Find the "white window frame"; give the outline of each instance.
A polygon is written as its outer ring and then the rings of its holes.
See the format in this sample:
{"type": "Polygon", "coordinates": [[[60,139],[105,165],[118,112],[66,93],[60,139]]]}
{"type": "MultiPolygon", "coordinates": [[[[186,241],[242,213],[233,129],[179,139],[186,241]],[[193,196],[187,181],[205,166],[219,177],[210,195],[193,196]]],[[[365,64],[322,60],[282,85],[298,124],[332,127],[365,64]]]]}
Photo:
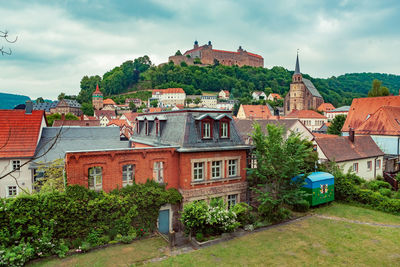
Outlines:
{"type": "Polygon", "coordinates": [[[221,125],[221,138],[228,138],[228,129],[229,127],[228,122],[222,122],[221,125]]]}
{"type": "Polygon", "coordinates": [[[156,182],[160,183],[164,183],[164,162],[162,161],[155,161],[153,164],[153,178],[156,182]]]}
{"type": "Polygon", "coordinates": [[[21,161],[19,160],[12,160],[12,170],[15,171],[20,171],[21,165],[21,161]]]}
{"type": "Polygon", "coordinates": [[[125,188],[126,185],[130,185],[133,184],[134,179],[135,175],[135,165],[133,164],[126,164],[122,166],[122,183],[125,188]]]}
{"type": "Polygon", "coordinates": [[[238,203],[238,194],[233,194],[231,195],[227,195],[227,203],[228,209],[229,209],[238,203]]]}
{"type": "Polygon", "coordinates": [[[216,161],[212,161],[211,166],[211,179],[218,179],[222,178],[222,160],[218,160],[216,161]],[[217,173],[219,174],[218,176],[216,175],[217,173]]]}
{"type": "Polygon", "coordinates": [[[204,122],[203,125],[203,138],[211,138],[211,123],[207,122],[204,122]]]}
{"type": "Polygon", "coordinates": [[[94,166],[94,167],[89,168],[88,173],[88,185],[89,189],[96,190],[96,191],[101,190],[102,190],[102,181],[103,171],[102,167],[98,166],[94,166]],[[91,186],[91,182],[93,178],[93,183],[91,186]]]}
{"type": "Polygon", "coordinates": [[[204,169],[205,171],[205,162],[193,162],[193,181],[203,181],[205,178],[205,174],[204,169]]]}
{"type": "Polygon", "coordinates": [[[358,163],[353,163],[353,172],[358,173],[358,163]]]}
{"type": "Polygon", "coordinates": [[[238,160],[236,159],[229,159],[228,162],[228,177],[234,177],[238,176],[238,160]]]}
{"type": "MultiPolygon", "coordinates": [[[[14,197],[18,195],[18,186],[14,185],[8,185],[10,186],[6,186],[6,197],[9,198],[14,197]],[[14,187],[15,188],[15,194],[10,195],[9,192],[10,194],[10,187],[14,187]]],[[[13,190],[14,192],[14,189],[12,189],[13,190]]]]}

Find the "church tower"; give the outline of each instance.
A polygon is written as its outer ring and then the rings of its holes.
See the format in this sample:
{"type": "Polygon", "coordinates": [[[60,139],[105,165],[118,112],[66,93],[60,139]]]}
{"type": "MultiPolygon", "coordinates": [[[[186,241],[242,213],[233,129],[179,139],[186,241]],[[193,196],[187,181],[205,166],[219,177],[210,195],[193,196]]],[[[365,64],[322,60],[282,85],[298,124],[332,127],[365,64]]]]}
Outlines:
{"type": "Polygon", "coordinates": [[[92,95],[92,104],[95,110],[99,110],[103,108],[103,95],[99,89],[98,83],[95,91],[92,95]]]}
{"type": "Polygon", "coordinates": [[[297,55],[296,62],[295,71],[292,77],[292,82],[302,82],[302,75],[300,71],[299,61],[298,52],[297,55]]]}

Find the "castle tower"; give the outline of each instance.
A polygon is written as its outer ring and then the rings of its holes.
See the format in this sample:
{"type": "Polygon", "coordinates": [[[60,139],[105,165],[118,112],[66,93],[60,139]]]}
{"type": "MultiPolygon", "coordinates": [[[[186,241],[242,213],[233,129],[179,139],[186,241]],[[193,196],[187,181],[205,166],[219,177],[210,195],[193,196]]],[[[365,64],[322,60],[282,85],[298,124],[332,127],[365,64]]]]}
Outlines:
{"type": "Polygon", "coordinates": [[[92,95],[92,104],[95,110],[99,110],[103,108],[103,95],[99,89],[98,83],[95,91],[92,95]]]}

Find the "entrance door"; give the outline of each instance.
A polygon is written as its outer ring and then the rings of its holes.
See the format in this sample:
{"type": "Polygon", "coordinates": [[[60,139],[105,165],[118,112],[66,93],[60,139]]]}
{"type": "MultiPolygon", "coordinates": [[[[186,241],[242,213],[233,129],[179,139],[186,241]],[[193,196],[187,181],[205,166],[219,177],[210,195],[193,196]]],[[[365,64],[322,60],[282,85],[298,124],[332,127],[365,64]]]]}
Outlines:
{"type": "Polygon", "coordinates": [[[166,210],[161,210],[159,213],[158,224],[159,232],[163,233],[164,234],[168,234],[169,232],[169,211],[168,209],[166,210]]]}

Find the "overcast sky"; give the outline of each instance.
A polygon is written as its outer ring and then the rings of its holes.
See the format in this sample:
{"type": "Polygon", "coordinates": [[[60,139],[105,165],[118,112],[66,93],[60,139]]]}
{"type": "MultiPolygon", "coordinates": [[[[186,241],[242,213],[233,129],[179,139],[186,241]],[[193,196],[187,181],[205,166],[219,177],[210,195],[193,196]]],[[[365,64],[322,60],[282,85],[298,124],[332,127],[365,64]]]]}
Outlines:
{"type": "Polygon", "coordinates": [[[11,48],[13,52],[11,56],[0,56],[0,92],[14,93],[27,95],[34,99],[40,96],[54,100],[59,93],[78,94],[80,81],[84,75],[100,75],[125,61],[147,54],[154,64],[164,63],[178,48],[183,52],[192,48],[195,38],[201,46],[210,40],[216,49],[235,50],[241,45],[245,50],[263,55],[265,67],[280,66],[294,70],[296,50],[300,50],[300,70],[314,77],[326,78],[352,72],[379,72],[400,74],[400,0],[388,1],[324,1],[320,0],[308,1],[248,1],[192,0],[176,1],[161,0],[133,1],[100,0],[66,1],[0,1],[0,30],[8,30],[11,39],[18,35],[18,41],[11,45],[0,39],[0,47],[11,48]]]}

